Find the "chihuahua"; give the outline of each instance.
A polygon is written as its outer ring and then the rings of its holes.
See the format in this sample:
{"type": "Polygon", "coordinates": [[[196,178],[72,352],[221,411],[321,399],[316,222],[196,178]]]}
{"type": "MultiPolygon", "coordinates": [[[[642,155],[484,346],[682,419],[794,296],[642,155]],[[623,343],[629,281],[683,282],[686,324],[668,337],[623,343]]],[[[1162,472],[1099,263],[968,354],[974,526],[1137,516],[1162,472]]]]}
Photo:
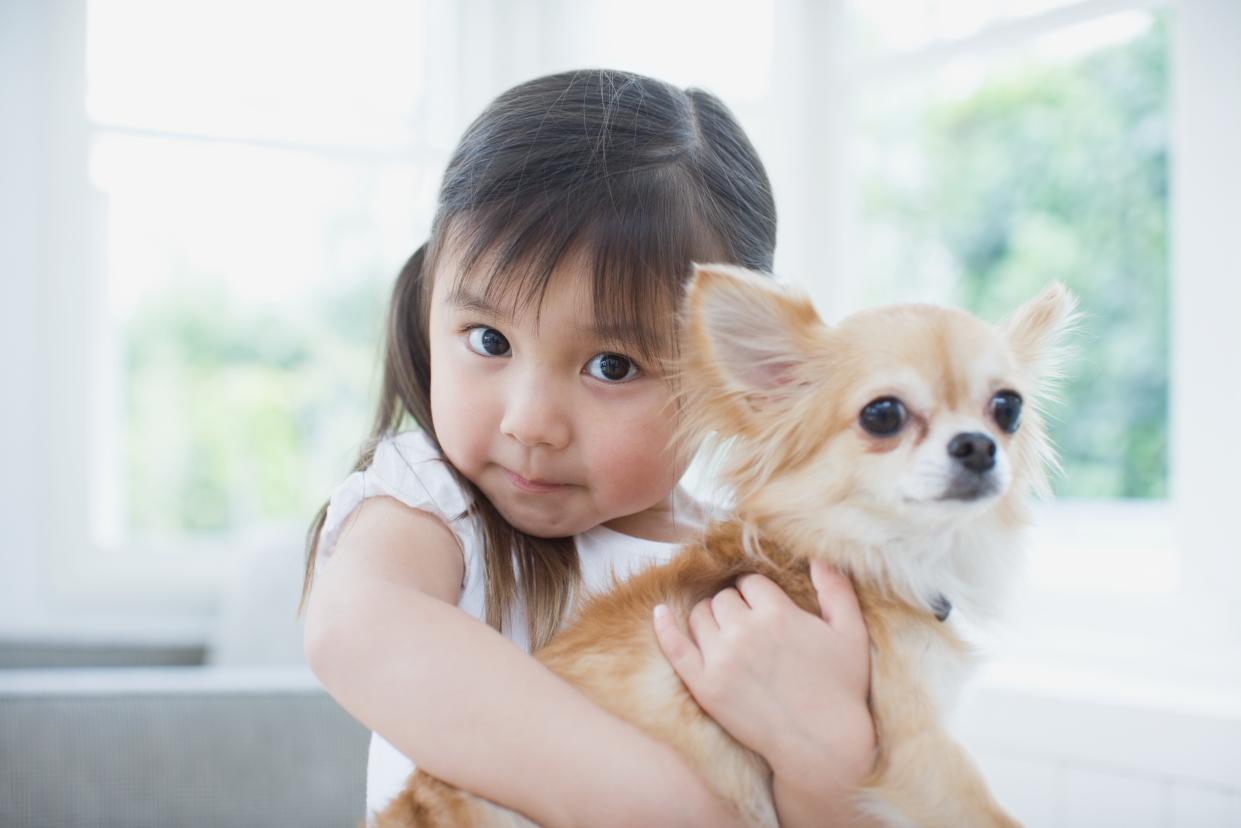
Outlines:
{"type": "MultiPolygon", "coordinates": [[[[959,310],[927,305],[898,305],[862,311],[828,328],[805,297],[777,286],[769,278],[731,266],[699,265],[689,283],[680,322],[679,388],[683,426],[676,439],[728,445],[720,476],[733,495],[729,512],[664,564],[651,567],[582,604],[569,624],[534,656],[601,706],[676,748],[719,796],[733,803],[748,825],[777,827],[770,767],[703,712],[662,654],[653,632],[652,609],[666,603],[684,628],[691,607],[755,571],[776,582],[802,610],[819,613],[808,562],[822,557],[852,580],[871,641],[870,707],[877,736],[876,764],[856,793],[858,809],[889,825],[944,828],[1018,826],[996,802],[973,763],[944,727],[945,714],[976,658],[950,613],[981,623],[996,616],[1016,566],[1031,495],[1048,493],[1048,473],[1057,465],[1039,412],[1058,373],[1062,342],[1074,318],[1075,299],[1055,283],[995,327],[959,310]]],[[[371,823],[379,828],[534,825],[518,814],[415,770],[405,790],[371,823]]]]}

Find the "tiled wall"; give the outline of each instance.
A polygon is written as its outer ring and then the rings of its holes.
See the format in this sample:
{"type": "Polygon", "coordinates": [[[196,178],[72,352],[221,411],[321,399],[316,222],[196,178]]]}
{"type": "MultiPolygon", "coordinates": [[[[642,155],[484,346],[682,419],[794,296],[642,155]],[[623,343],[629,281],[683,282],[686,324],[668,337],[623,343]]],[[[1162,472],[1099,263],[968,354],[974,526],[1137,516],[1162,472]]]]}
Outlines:
{"type": "Polygon", "coordinates": [[[1198,698],[1167,696],[1139,704],[1140,693],[1112,701],[1089,683],[1068,684],[1057,691],[1043,687],[1033,692],[1028,684],[993,682],[966,694],[952,728],[977,761],[999,801],[1029,828],[1241,828],[1241,703],[1205,704],[1198,698]]]}
{"type": "Polygon", "coordinates": [[[975,756],[999,801],[1029,828],[1205,828],[1241,828],[1241,791],[1162,776],[1131,773],[1116,769],[1078,764],[1064,759],[1034,758],[995,752],[975,751],[975,756]]]}

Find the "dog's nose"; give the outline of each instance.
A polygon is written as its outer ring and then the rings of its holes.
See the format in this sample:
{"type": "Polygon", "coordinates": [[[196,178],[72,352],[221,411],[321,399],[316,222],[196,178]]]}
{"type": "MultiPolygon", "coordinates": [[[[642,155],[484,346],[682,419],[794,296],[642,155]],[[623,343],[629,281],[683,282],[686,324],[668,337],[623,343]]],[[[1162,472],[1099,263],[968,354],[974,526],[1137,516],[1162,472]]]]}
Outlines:
{"type": "Polygon", "coordinates": [[[990,437],[982,433],[974,432],[957,434],[949,443],[947,449],[949,454],[960,462],[968,469],[975,472],[984,472],[994,467],[995,463],[996,445],[990,437]]]}

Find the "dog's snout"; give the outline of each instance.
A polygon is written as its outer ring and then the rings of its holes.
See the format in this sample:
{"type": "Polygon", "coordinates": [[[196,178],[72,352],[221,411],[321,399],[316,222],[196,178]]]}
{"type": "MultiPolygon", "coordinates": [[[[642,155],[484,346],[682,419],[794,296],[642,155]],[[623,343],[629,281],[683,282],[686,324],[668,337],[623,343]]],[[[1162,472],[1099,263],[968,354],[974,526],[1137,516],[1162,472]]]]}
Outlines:
{"type": "Polygon", "coordinates": [[[996,444],[988,435],[976,432],[957,434],[948,444],[948,453],[968,469],[975,472],[986,472],[995,466],[996,444]]]}

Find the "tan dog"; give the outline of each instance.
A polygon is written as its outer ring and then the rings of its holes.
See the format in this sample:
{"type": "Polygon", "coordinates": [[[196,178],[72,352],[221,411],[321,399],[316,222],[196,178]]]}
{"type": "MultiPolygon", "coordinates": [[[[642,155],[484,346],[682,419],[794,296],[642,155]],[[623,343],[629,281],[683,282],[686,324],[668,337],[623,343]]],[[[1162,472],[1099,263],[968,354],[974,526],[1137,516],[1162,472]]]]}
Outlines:
{"type": "MultiPolygon", "coordinates": [[[[804,611],[819,613],[807,561],[821,556],[852,578],[872,643],[870,704],[879,744],[877,765],[858,793],[862,807],[890,824],[952,827],[1017,825],[996,803],[969,758],[944,729],[943,716],[971,665],[971,649],[945,619],[952,610],[982,622],[992,615],[1015,564],[1031,491],[1046,491],[1046,470],[1055,463],[1037,408],[1055,374],[1060,342],[1073,317],[1074,299],[1061,285],[1054,284],[995,328],[961,311],[926,305],[893,306],[858,313],[829,330],[807,301],[750,272],[726,266],[699,266],[690,284],[681,332],[684,439],[729,441],[723,477],[734,493],[733,516],[709,526],[702,541],[685,546],[669,563],[643,571],[611,591],[586,602],[572,620],[536,657],[603,707],[678,749],[712,787],[757,826],[777,826],[769,766],[705,715],[666,661],[653,634],[652,609],[665,602],[684,623],[690,609],[748,572],[760,572],[779,584],[804,611]]],[[[375,823],[379,826],[530,826],[524,817],[417,772],[375,823]]]]}

